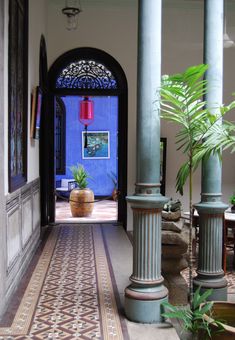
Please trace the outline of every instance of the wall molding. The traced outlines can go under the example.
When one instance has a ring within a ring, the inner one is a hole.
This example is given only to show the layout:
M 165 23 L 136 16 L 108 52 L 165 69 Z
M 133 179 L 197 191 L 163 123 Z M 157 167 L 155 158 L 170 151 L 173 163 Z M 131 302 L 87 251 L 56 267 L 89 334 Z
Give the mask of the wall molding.
M 32 258 L 34 252 L 40 240 L 40 225 L 41 227 L 40 218 L 40 179 L 38 178 L 33 181 L 25 185 L 25 186 L 6 196 L 6 276 L 6 297 L 9 298 L 18 284 L 28 264 Z

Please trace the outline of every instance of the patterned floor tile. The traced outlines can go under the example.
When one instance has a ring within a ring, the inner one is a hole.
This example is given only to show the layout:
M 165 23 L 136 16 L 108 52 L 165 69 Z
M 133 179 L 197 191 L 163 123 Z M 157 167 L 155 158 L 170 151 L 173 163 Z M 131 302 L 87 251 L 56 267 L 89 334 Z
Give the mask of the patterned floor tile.
M 27 339 L 57 339 L 61 340 L 78 339 L 84 340 L 91 339 L 120 340 L 124 339 L 115 299 L 101 230 L 99 225 L 66 225 L 59 227 L 55 227 L 45 246 L 46 256 L 43 252 L 36 267 L 11 327 L 0 327 L 0 340 Z M 36 288 L 35 282 L 35 276 L 39 282 Z

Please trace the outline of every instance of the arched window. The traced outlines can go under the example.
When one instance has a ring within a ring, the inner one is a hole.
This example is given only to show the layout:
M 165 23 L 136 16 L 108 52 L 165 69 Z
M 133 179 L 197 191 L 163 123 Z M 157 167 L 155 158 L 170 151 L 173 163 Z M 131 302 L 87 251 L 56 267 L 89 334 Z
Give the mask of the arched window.
M 113 75 L 111 71 L 107 69 L 104 65 L 93 60 L 79 60 L 69 64 L 67 67 L 62 70 L 57 79 L 56 84 L 56 88 L 65 88 L 88 89 L 117 89 L 117 82 Z

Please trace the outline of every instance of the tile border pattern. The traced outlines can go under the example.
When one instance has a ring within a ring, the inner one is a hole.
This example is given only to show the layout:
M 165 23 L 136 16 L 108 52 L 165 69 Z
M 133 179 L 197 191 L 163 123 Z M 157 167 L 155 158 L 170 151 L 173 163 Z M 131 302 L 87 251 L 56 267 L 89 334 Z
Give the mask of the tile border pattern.
M 119 317 L 116 303 L 110 274 L 107 276 L 106 272 L 109 272 L 109 268 L 102 235 L 101 229 L 94 226 L 93 227 L 95 254 L 95 258 L 97 269 L 98 288 L 99 294 L 99 300 L 101 312 L 101 319 L 106 322 L 102 322 L 103 330 L 103 334 L 104 340 L 108 340 L 123 339 L 120 319 Z
M 57 241 L 58 233 L 59 229 L 53 229 L 46 243 L 42 253 L 30 280 L 23 297 L 14 319 L 11 327 L 0 327 L 0 335 L 20 334 L 25 335 L 28 331 L 30 326 L 34 311 L 36 307 L 37 301 L 41 291 L 42 287 L 53 253 L 55 245 Z

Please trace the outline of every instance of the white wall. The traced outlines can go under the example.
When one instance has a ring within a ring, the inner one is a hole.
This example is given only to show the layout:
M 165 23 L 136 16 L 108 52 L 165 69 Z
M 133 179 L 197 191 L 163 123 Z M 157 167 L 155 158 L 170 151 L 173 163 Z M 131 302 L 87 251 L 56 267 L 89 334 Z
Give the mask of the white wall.
M 28 131 L 30 131 L 30 118 L 31 98 L 30 94 L 35 86 L 39 85 L 39 62 L 40 40 L 42 33 L 45 37 L 47 36 L 46 17 L 46 0 L 30 0 L 29 3 L 29 61 L 29 90 L 28 103 L 29 107 L 28 122 Z M 30 182 L 38 177 L 39 177 L 39 140 L 35 140 L 30 138 L 30 133 L 28 133 L 28 182 Z
M 134 190 L 136 161 L 136 138 L 135 134 L 136 120 L 136 81 L 137 59 L 137 1 L 116 2 L 112 1 L 100 1 L 82 0 L 83 11 L 80 15 L 78 29 L 74 31 L 67 31 L 61 10 L 64 5 L 64 1 L 58 0 L 51 0 L 48 4 L 48 59 L 50 64 L 65 51 L 78 47 L 96 47 L 110 53 L 122 66 L 126 74 L 128 82 L 128 117 L 129 121 L 128 132 L 128 194 L 132 194 Z M 203 40 L 203 1 L 196 1 L 169 0 L 163 2 L 163 32 L 162 55 L 162 73 L 170 73 L 183 71 L 186 67 L 203 62 L 202 44 Z M 179 196 L 175 192 L 175 175 L 184 158 L 176 150 L 174 139 L 176 128 L 162 121 L 161 137 L 167 137 L 167 161 L 166 196 L 176 198 Z M 226 155 L 223 167 L 223 185 L 224 201 L 227 202 L 228 197 L 235 188 L 235 180 L 233 172 L 235 161 L 235 156 Z M 235 49 L 225 50 L 225 100 L 235 88 L 233 84 L 233 65 L 235 58 Z M 194 202 L 198 202 L 200 198 L 200 169 L 194 176 Z M 184 196 L 180 198 L 186 211 L 188 203 L 187 185 Z M 132 228 L 132 213 L 128 210 L 128 228 Z M 230 24 L 233 19 L 233 8 L 230 8 L 229 17 Z

